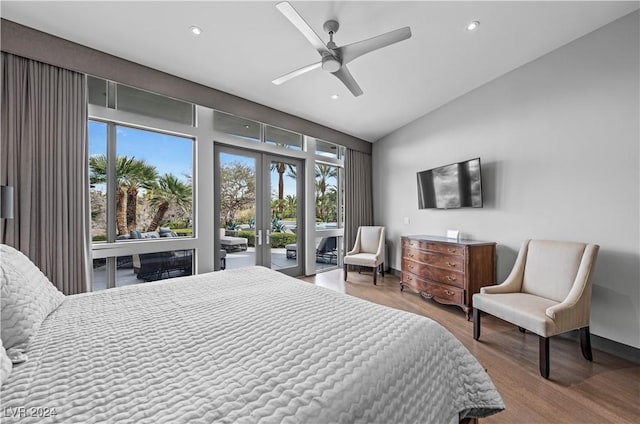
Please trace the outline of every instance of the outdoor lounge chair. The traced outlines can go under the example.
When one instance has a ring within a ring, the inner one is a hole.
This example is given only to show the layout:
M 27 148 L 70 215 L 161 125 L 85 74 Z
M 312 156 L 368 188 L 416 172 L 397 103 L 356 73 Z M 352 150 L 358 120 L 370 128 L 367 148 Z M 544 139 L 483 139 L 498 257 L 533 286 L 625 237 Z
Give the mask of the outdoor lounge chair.
M 227 252 L 242 251 L 246 251 L 248 247 L 248 238 L 228 236 L 227 237 L 225 229 L 220 229 L 220 247 Z
M 316 250 L 316 262 L 327 263 L 333 263 L 337 264 L 337 237 L 327 237 L 321 239 Z

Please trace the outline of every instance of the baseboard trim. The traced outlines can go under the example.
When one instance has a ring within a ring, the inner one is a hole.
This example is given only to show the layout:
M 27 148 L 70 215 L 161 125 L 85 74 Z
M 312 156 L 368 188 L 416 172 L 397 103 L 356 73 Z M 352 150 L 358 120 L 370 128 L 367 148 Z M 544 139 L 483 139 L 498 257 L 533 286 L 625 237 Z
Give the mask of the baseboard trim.
M 592 333 L 591 336 L 591 341 L 592 349 L 599 350 L 621 358 L 640 365 L 640 349 L 596 335 Z M 579 330 L 568 332 L 557 336 L 560 337 L 567 338 L 572 340 L 579 341 Z M 389 273 L 401 278 L 401 271 L 390 267 Z
M 602 337 L 597 335 L 591 334 L 591 341 L 592 349 L 602 351 L 626 360 L 640 365 L 640 349 Z M 579 342 L 579 330 L 574 330 L 557 336 L 560 337 L 572 340 Z M 598 354 L 595 352 L 594 357 Z

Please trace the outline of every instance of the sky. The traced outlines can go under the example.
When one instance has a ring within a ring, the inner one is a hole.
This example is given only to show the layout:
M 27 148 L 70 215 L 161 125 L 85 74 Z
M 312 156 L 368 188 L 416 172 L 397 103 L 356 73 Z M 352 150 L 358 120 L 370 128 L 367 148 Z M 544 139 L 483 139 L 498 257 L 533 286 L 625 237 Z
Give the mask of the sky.
M 183 181 L 188 182 L 187 176 L 193 175 L 193 143 L 191 139 L 142 130 L 121 126 L 116 126 L 116 148 L 118 156 L 127 156 L 146 161 L 147 163 L 156 167 L 160 175 L 171 173 Z M 89 156 L 106 154 L 107 138 L 107 124 L 90 120 L 88 129 L 89 143 Z

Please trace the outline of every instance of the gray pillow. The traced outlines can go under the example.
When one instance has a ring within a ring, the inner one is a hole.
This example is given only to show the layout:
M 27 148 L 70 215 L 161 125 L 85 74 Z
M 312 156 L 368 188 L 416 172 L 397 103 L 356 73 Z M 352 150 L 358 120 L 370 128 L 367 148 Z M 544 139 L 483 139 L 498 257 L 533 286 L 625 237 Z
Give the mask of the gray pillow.
M 13 348 L 21 351 L 25 351 L 32 336 L 36 334 L 42 322 L 52 312 L 64 301 L 65 297 L 61 292 L 57 290 L 44 274 L 24 254 L 9 246 L 0 243 L 0 298 L 1 340 L 6 350 Z

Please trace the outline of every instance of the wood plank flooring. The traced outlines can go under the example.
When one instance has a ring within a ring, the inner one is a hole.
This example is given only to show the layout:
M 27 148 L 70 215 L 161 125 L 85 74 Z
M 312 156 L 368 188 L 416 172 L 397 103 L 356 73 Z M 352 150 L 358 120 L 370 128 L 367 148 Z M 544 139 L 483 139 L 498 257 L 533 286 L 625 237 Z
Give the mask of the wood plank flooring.
M 342 270 L 335 270 L 304 278 L 302 280 L 390 307 L 407 311 L 428 317 L 443 325 L 461 341 L 486 369 L 503 398 L 507 409 L 498 414 L 480 421 L 484 423 L 640 423 L 640 365 L 594 349 L 592 363 L 583 359 L 578 342 L 567 338 L 555 337 L 550 340 L 550 380 L 545 380 L 538 373 L 538 337 L 531 333 L 521 334 L 515 326 L 488 315 L 482 316 L 482 333 L 479 341 L 474 341 L 472 335 L 472 321 L 467 321 L 462 310 L 454 306 L 447 306 L 424 300 L 408 288 L 400 293 L 398 277 L 386 274 L 383 278 L 378 277 L 378 286 L 373 286 L 371 273 L 349 272 L 348 282 L 342 281 Z

